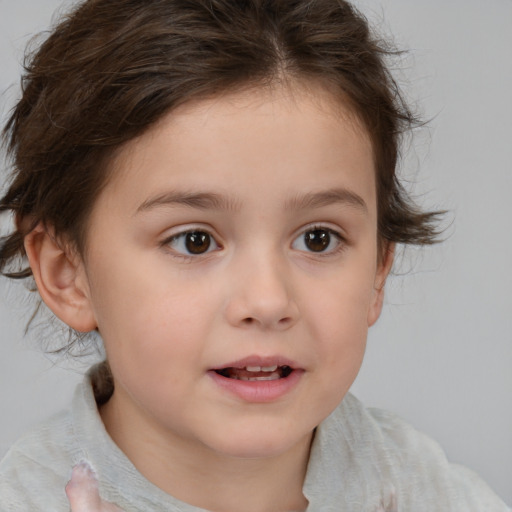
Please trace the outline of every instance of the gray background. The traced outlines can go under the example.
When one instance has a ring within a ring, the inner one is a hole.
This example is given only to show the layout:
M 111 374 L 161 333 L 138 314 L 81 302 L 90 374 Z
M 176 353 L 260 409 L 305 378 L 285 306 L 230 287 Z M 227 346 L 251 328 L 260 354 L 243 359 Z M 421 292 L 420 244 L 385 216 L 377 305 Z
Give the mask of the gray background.
M 419 201 L 429 207 L 449 209 L 447 241 L 431 249 L 405 251 L 389 284 L 384 315 L 371 332 L 366 359 L 353 391 L 369 405 L 392 409 L 440 442 L 451 460 L 468 465 L 478 472 L 508 503 L 512 503 L 512 301 L 511 296 L 512 232 L 512 125 L 512 0 L 365 0 L 357 3 L 361 10 L 386 33 L 393 33 L 397 44 L 412 51 L 405 59 L 405 68 L 397 75 L 413 102 L 417 101 L 425 117 L 432 118 L 429 128 L 419 131 L 403 164 L 406 181 L 414 182 Z M 44 356 L 37 347 L 39 341 L 23 335 L 27 304 L 23 303 L 21 287 L 11 287 L 4 278 L 0 282 L 0 456 L 25 428 L 66 404 L 84 365 Z M 4 118 L 16 95 L 18 78 L 24 47 L 30 36 L 47 27 L 56 8 L 62 4 L 62 0 L 0 0 L 0 114 Z

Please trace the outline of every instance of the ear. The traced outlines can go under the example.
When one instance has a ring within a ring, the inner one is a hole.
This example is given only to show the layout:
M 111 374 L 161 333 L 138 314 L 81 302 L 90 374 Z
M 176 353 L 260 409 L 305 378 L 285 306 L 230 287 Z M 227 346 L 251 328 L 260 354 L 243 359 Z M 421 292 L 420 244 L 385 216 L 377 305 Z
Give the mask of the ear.
M 382 251 L 382 255 L 379 259 L 374 284 L 374 288 L 371 302 L 368 314 L 368 326 L 374 325 L 381 313 L 383 305 L 385 283 L 393 263 L 395 250 L 395 244 L 393 243 L 387 242 Z
M 41 298 L 57 317 L 69 326 L 79 332 L 89 332 L 97 327 L 89 299 L 89 293 L 88 284 L 82 260 L 72 249 L 56 239 L 51 231 L 46 228 L 40 223 L 25 237 L 24 244 L 29 263 Z

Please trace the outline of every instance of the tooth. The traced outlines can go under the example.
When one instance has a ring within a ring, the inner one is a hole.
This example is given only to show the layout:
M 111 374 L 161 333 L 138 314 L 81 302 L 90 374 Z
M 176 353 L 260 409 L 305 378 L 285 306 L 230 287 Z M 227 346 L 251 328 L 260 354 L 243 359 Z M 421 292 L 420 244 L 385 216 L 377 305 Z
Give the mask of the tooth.
M 263 369 L 259 366 L 249 366 L 245 368 L 247 369 L 246 370 L 250 372 L 259 372 Z
M 268 376 L 262 376 L 251 378 L 250 379 L 250 380 L 259 381 L 267 381 L 276 380 L 279 378 L 279 374 L 278 372 L 274 372 Z
M 267 372 L 273 372 L 277 370 L 278 366 L 276 365 L 268 367 L 261 367 L 262 371 Z

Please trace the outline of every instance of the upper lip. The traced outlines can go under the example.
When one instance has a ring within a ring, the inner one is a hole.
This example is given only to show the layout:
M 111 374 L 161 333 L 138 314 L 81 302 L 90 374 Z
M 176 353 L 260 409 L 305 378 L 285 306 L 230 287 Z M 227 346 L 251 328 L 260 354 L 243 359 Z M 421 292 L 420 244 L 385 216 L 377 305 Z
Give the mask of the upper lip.
M 281 355 L 269 356 L 264 356 L 252 355 L 241 359 L 217 366 L 211 369 L 214 370 L 221 370 L 227 368 L 235 368 L 242 369 L 248 367 L 263 367 L 267 368 L 275 366 L 281 367 L 286 366 L 296 370 L 299 366 L 293 361 Z

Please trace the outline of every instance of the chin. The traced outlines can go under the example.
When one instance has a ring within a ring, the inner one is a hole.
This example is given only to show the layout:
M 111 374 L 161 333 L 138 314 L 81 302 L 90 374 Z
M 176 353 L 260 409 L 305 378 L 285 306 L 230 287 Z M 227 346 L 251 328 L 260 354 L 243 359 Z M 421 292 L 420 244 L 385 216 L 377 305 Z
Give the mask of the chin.
M 284 430 L 278 431 L 266 431 L 262 429 L 269 427 L 262 427 L 259 431 L 247 432 L 226 432 L 225 437 L 217 443 L 216 450 L 219 454 L 238 459 L 261 459 L 278 457 L 295 448 L 309 442 L 313 431 L 303 434 L 289 435 L 292 433 Z

